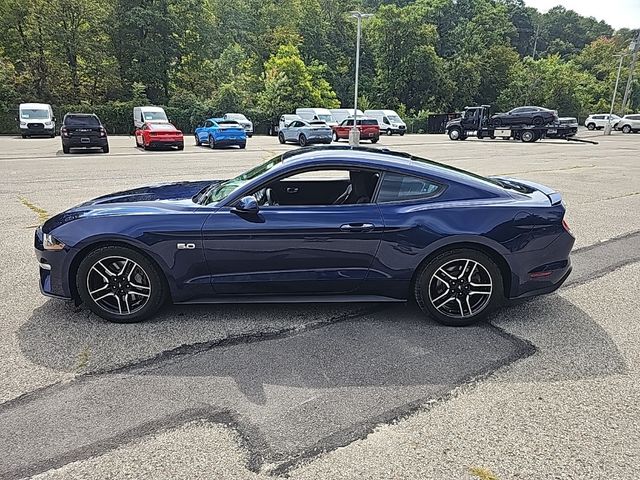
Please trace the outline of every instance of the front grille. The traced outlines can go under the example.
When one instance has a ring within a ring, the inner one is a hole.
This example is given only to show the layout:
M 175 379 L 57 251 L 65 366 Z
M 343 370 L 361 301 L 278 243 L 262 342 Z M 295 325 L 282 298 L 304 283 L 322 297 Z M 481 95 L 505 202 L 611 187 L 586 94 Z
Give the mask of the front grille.
M 28 123 L 28 128 L 31 129 L 42 129 L 44 128 L 44 124 L 42 123 L 30 123 L 29 125 Z

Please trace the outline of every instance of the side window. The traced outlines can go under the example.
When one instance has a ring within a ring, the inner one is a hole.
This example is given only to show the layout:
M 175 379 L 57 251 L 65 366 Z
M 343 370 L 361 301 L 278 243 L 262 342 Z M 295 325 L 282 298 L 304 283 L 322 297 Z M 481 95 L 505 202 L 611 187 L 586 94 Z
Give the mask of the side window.
M 380 203 L 418 199 L 427 198 L 433 196 L 440 191 L 441 186 L 428 180 L 412 176 L 386 172 L 384 176 L 378 194 L 377 202 Z
M 350 120 L 344 120 L 346 121 L 342 123 L 346 126 L 353 126 L 353 120 L 349 119 Z
M 603 115 L 596 115 L 592 117 L 594 118 L 592 119 L 600 120 L 605 119 L 605 116 Z
M 210 127 L 214 124 L 210 121 L 206 121 L 205 123 L 205 127 Z
M 388 118 L 389 117 L 384 116 L 383 119 L 383 123 L 390 124 L 390 122 Z

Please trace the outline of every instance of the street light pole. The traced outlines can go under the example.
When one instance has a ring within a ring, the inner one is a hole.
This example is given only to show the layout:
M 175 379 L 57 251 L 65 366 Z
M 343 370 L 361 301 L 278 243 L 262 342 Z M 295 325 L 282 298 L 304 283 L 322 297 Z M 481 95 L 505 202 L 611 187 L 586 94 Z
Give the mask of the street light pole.
M 612 125 L 611 125 L 613 110 L 619 82 L 622 65 L 625 54 L 615 55 L 616 56 L 620 56 L 620 60 L 619 65 L 617 72 L 617 76 L 611 103 L 610 112 L 607 124 L 605 127 L 604 134 L 607 135 L 611 135 Z
M 359 69 L 360 47 L 361 28 L 362 18 L 369 18 L 373 16 L 373 14 L 364 14 L 358 11 L 351 12 L 351 16 L 357 19 L 357 31 L 356 52 L 355 75 L 355 83 L 353 125 L 349 137 L 350 146 L 359 146 L 360 133 L 357 127 L 357 117 L 358 95 Z

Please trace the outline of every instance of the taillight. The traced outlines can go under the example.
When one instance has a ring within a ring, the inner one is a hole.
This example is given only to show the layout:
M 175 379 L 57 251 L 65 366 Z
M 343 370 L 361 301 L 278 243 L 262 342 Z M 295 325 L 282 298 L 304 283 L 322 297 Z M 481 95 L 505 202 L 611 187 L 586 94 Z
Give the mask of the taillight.
M 62 127 L 60 131 L 61 135 L 65 137 L 68 137 L 69 135 L 69 133 L 67 129 L 68 128 Z
M 102 127 L 100 127 L 100 135 L 101 137 L 105 137 L 106 135 L 106 130 Z
M 571 234 L 571 231 L 569 226 L 565 219 L 562 220 L 562 225 L 566 232 Z

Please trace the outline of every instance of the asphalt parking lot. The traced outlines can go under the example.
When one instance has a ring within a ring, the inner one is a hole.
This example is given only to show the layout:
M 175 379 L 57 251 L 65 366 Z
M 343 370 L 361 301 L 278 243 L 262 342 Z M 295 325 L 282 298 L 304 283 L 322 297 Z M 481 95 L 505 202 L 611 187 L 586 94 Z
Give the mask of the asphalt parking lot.
M 489 323 L 459 330 L 424 320 L 413 306 L 349 305 L 241 305 L 170 307 L 153 321 L 137 325 L 110 325 L 92 314 L 40 296 L 37 285 L 37 268 L 32 249 L 34 227 L 49 215 L 96 196 L 150 182 L 228 178 L 292 146 L 281 146 L 274 137 L 253 137 L 245 150 L 211 150 L 187 140 L 184 152 L 137 150 L 133 137 L 111 137 L 111 154 L 89 153 L 62 155 L 60 140 L 0 137 L 0 197 L 4 205 L 0 291 L 0 478 L 259 478 L 287 475 L 293 478 L 479 478 L 475 474 L 491 472 L 498 478 L 634 478 L 640 458 L 640 208 L 640 135 L 581 132 L 580 136 L 600 142 L 595 145 L 546 140 L 532 144 L 472 139 L 454 143 L 444 136 L 383 137 L 377 147 L 405 151 L 482 174 L 511 175 L 547 184 L 562 192 L 568 208 L 567 219 L 575 235 L 574 272 L 560 292 L 495 312 Z

